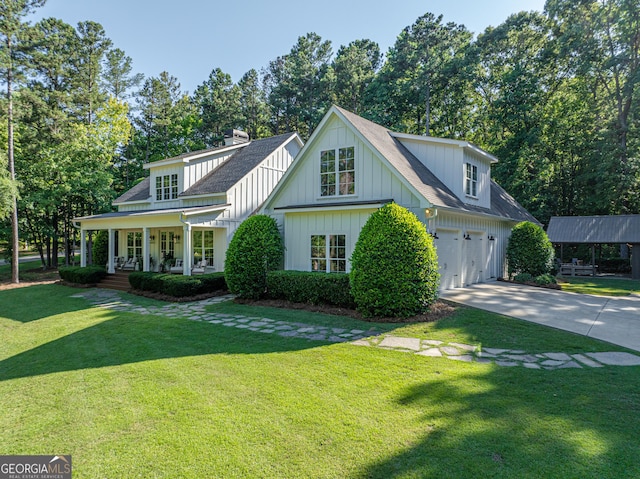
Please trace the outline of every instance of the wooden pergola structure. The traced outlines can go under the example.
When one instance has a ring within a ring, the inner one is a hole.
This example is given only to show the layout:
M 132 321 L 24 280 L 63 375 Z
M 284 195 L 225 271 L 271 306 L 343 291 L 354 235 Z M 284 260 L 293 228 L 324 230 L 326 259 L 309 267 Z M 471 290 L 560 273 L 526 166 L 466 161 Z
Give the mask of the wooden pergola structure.
M 588 216 L 554 217 L 550 219 L 547 235 L 552 243 L 561 245 L 568 244 L 591 244 L 592 258 L 592 265 L 595 265 L 595 244 L 628 244 L 631 248 L 632 279 L 640 279 L 640 215 L 618 215 L 616 216 Z M 595 274 L 595 267 L 592 272 Z

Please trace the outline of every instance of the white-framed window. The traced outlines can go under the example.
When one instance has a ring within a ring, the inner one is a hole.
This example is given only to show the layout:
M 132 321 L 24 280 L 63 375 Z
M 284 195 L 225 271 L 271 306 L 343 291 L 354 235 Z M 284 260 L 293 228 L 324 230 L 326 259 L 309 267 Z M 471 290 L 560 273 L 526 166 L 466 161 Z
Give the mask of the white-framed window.
M 321 196 L 351 195 L 355 194 L 355 151 L 354 146 L 320 151 L 320 192 Z
M 465 163 L 465 194 L 473 197 L 477 197 L 477 190 L 478 170 L 477 166 L 473 165 L 469 163 Z
M 137 258 L 138 260 L 142 259 L 142 232 L 127 232 L 127 258 Z
M 311 271 L 324 272 L 346 272 L 346 235 L 311 235 Z
M 194 264 L 195 264 L 202 260 L 206 260 L 209 267 L 214 265 L 214 230 L 193 230 L 192 235 L 192 245 L 194 253 Z
M 178 174 L 170 174 L 172 175 L 156 176 L 156 201 L 175 199 L 178 197 Z
M 175 243 L 174 232 L 168 232 L 164 231 L 160 233 L 161 256 L 165 258 L 175 258 Z

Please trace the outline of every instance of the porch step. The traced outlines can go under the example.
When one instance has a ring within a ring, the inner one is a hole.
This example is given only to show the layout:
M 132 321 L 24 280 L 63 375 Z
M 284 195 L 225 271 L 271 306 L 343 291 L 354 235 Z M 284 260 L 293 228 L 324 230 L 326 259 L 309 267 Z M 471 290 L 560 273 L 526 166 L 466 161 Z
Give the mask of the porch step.
M 116 290 L 128 292 L 131 288 L 128 278 L 130 272 L 124 271 L 116 271 L 116 274 L 109 274 L 96 286 L 103 288 Z

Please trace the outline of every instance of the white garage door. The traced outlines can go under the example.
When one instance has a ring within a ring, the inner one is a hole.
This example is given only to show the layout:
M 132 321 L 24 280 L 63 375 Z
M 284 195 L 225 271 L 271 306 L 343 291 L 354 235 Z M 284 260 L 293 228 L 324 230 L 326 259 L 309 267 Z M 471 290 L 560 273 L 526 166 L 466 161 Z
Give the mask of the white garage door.
M 482 233 L 469 233 L 469 240 L 464 240 L 465 253 L 464 276 L 464 286 L 481 282 L 484 280 L 484 268 L 485 262 L 484 258 L 483 235 Z
M 433 240 L 437 250 L 440 276 L 440 290 L 452 289 L 461 286 L 460 267 L 460 232 L 452 230 L 439 230 L 436 231 L 437 239 Z

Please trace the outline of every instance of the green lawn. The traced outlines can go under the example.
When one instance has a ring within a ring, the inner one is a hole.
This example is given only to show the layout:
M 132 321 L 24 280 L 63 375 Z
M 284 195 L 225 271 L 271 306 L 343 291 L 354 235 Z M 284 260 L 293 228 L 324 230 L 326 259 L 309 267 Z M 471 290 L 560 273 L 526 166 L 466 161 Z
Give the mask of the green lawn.
M 293 339 L 193 321 L 111 311 L 90 306 L 85 300 L 69 297 L 80 290 L 52 285 L 0 291 L 0 451 L 4 454 L 73 454 L 74 478 L 178 477 L 183 478 L 418 478 L 430 477 L 565 478 L 640 477 L 640 442 L 640 367 L 605 367 L 596 369 L 532 370 L 425 357 L 386 350 Z M 429 325 L 369 325 L 398 334 L 472 342 L 495 347 L 519 347 L 528 351 L 590 351 L 622 349 L 577 336 L 469 309 L 460 309 L 454 316 Z M 212 308 L 316 324 L 356 324 L 348 320 L 324 315 L 223 304 Z
M 633 293 L 640 294 L 640 281 L 623 278 L 589 277 L 571 277 L 563 276 L 559 282 L 563 290 L 566 291 L 584 294 L 589 294 L 611 296 L 625 296 Z

